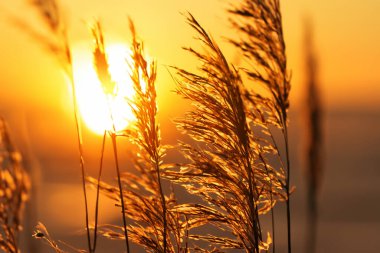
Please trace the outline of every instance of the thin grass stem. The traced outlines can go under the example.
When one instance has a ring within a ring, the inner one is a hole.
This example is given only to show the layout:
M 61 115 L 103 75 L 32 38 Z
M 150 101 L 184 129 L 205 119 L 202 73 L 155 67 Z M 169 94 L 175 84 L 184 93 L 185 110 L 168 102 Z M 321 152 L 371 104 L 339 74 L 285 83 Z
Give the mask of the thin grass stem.
M 272 242 L 273 247 L 273 251 L 271 252 L 275 253 L 276 252 L 275 247 L 276 243 L 275 238 L 275 219 L 273 201 L 273 184 L 272 179 L 269 174 L 269 170 L 266 162 L 262 154 L 259 154 L 259 156 L 265 167 L 266 175 L 267 173 L 270 183 L 270 195 L 271 213 L 271 218 L 272 234 L 273 244 Z
M 121 177 L 119 165 L 118 154 L 117 148 L 116 133 L 114 132 L 112 133 L 110 133 L 110 135 L 112 140 L 114 157 L 116 170 L 117 174 L 118 184 L 119 189 L 120 199 L 122 210 L 123 226 L 125 238 L 127 253 L 130 253 L 129 241 L 128 237 L 127 224 L 126 218 L 125 211 L 126 210 L 124 200 L 122 186 L 121 181 Z
M 70 61 L 69 67 L 70 65 L 70 73 L 68 73 L 68 74 L 72 88 L 74 114 L 76 130 L 77 134 L 78 148 L 79 150 L 80 162 L 82 181 L 82 188 L 84 196 L 85 208 L 85 217 L 86 229 L 88 248 L 90 253 L 94 252 L 91 246 L 91 238 L 89 226 L 89 219 L 88 204 L 86 186 L 85 179 L 86 181 L 85 168 L 84 157 L 83 146 L 83 142 L 81 129 L 78 112 L 78 108 L 77 101 L 75 85 L 73 75 L 72 65 Z M 69 48 L 65 51 L 69 52 Z M 68 45 L 66 45 L 66 48 L 68 48 Z
M 274 207 L 272 207 L 271 210 L 271 216 L 272 230 L 273 250 L 272 252 L 275 253 L 276 251 L 276 244 L 275 227 L 275 220 Z M 273 200 L 272 194 L 271 193 L 271 203 Z
M 99 205 L 100 185 L 100 181 L 102 173 L 104 156 L 105 144 L 107 133 L 108 132 L 104 131 L 102 143 L 101 153 L 100 160 L 99 168 L 99 172 L 97 180 L 97 190 L 96 195 L 95 214 L 94 234 L 94 239 L 92 249 L 95 253 L 97 241 L 97 235 L 98 221 Z
M 163 213 L 163 248 L 165 253 L 166 253 L 167 249 L 167 238 L 166 240 L 167 234 L 167 219 L 166 215 L 167 212 L 166 207 L 165 198 L 162 187 L 161 180 L 159 164 L 158 158 L 155 162 L 156 167 L 157 179 L 159 187 L 161 202 Z
M 248 171 L 249 191 L 249 201 L 251 216 L 252 230 L 254 238 L 254 243 L 255 251 L 253 252 L 259 252 L 259 231 L 257 231 L 261 228 L 257 228 L 256 225 L 255 219 L 258 218 L 257 208 L 256 205 L 253 190 L 253 186 L 255 183 L 254 177 L 252 175 L 252 170 L 251 166 L 248 155 L 247 158 Z
M 285 120 L 284 123 L 284 138 L 285 142 L 286 162 L 287 167 L 286 180 L 286 193 L 287 197 L 286 199 L 287 219 L 287 232 L 288 238 L 287 236 L 288 242 L 288 253 L 291 253 L 291 222 L 290 203 L 290 158 L 288 132 L 288 128 Z

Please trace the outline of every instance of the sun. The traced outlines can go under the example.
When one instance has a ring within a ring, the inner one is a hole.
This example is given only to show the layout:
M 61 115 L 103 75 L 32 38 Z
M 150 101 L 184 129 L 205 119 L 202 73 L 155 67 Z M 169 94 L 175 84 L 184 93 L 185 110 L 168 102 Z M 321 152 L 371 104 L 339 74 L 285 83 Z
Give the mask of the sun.
M 134 93 L 132 81 L 128 72 L 128 63 L 130 55 L 129 49 L 125 46 L 121 44 L 112 44 L 105 48 L 107 54 L 109 66 L 109 71 L 116 85 L 117 93 L 113 96 L 105 94 L 93 66 L 93 61 L 91 53 L 86 52 L 87 50 L 80 50 L 76 53 L 73 65 L 74 73 L 74 79 L 76 90 L 76 98 L 81 116 L 87 127 L 97 134 L 102 134 L 106 131 L 121 131 L 127 128 L 130 123 L 135 120 L 133 113 L 128 103 L 133 97 Z

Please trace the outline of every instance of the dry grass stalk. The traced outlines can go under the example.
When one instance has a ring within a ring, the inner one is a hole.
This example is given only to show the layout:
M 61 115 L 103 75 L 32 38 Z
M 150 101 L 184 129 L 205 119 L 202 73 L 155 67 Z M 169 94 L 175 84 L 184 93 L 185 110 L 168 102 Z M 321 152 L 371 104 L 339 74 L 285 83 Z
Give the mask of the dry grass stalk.
M 99 207 L 100 187 L 99 181 L 100 182 L 103 169 L 104 156 L 105 146 L 106 141 L 107 133 L 105 130 L 103 135 L 102 142 L 102 146 L 101 150 L 99 166 L 99 170 L 97 179 L 97 183 L 98 185 L 96 191 L 96 195 L 95 212 L 94 231 L 94 236 L 92 248 L 94 252 L 96 251 L 98 232 L 98 227 Z
M 158 235 L 162 240 L 162 248 L 163 252 L 171 252 L 167 250 L 168 240 L 168 229 L 166 199 L 163 191 L 161 175 L 164 154 L 166 149 L 162 146 L 159 126 L 157 120 L 157 104 L 156 97 L 157 97 L 155 84 L 157 71 L 155 61 L 148 63 L 144 56 L 143 46 L 142 42 L 137 41 L 134 23 L 130 20 L 130 29 L 133 37 L 132 48 L 133 69 L 132 78 L 136 95 L 132 107 L 136 120 L 136 128 L 137 138 L 133 139 L 140 149 L 140 155 L 149 170 L 153 171 L 157 174 L 155 180 L 151 182 L 156 191 L 155 194 L 159 196 L 161 204 L 160 213 L 161 220 L 158 226 L 160 235 Z
M 193 103 L 195 109 L 187 113 L 185 119 L 178 122 L 179 128 L 201 145 L 196 147 L 182 143 L 182 151 L 191 162 L 184 165 L 179 172 L 173 171 L 165 174 L 171 179 L 184 185 L 190 193 L 199 195 L 212 206 L 196 205 L 181 212 L 188 215 L 195 210 L 201 214 L 199 218 L 203 224 L 211 223 L 223 230 L 230 231 L 234 239 L 215 236 L 190 235 L 189 237 L 206 240 L 213 244 L 219 244 L 223 248 L 230 248 L 243 249 L 247 252 L 258 252 L 269 247 L 270 241 L 270 236 L 264 242 L 259 215 L 270 211 L 276 200 L 282 200 L 286 197 L 283 191 L 284 180 L 283 171 L 276 171 L 267 161 L 266 154 L 275 152 L 275 148 L 256 133 L 258 127 L 254 122 L 260 121 L 263 113 L 259 107 L 251 111 L 250 105 L 253 100 L 248 90 L 243 86 L 241 77 L 238 71 L 228 63 L 222 52 L 217 45 L 190 13 L 187 21 L 197 33 L 206 53 L 201 53 L 191 48 L 185 49 L 193 54 L 201 61 L 200 74 L 192 73 L 182 69 L 177 69 L 180 80 L 178 80 L 178 93 Z
M 94 63 L 98 78 L 101 83 L 105 93 L 108 98 L 113 97 L 115 90 L 115 84 L 112 80 L 111 76 L 109 72 L 109 65 L 107 60 L 107 56 L 105 50 L 104 38 L 102 29 L 99 20 L 92 28 L 92 32 L 95 42 L 95 47 L 93 51 Z M 120 203 L 122 209 L 122 213 L 124 236 L 127 252 L 129 253 L 130 249 L 129 244 L 129 240 L 127 226 L 127 221 L 125 216 L 126 208 L 124 200 L 122 184 L 121 183 L 121 175 L 119 165 L 118 153 L 117 148 L 117 133 L 114 124 L 113 127 L 113 131 L 108 131 L 112 141 L 115 164 L 117 175 L 119 189 Z M 94 234 L 94 245 L 93 249 L 94 251 L 96 246 L 97 230 L 98 210 L 99 186 L 99 182 L 101 174 L 102 166 L 100 166 L 98 181 L 97 195 L 96 199 L 96 212 Z M 106 132 L 103 137 L 103 141 L 102 156 L 104 151 L 104 143 L 106 136 Z M 111 118 L 113 121 L 113 117 L 111 107 L 109 109 Z M 100 164 L 102 165 L 102 159 Z
M 242 36 L 240 40 L 230 40 L 234 45 L 242 51 L 252 67 L 246 71 L 248 75 L 255 83 L 255 85 L 262 85 L 270 95 L 268 97 L 271 102 L 267 104 L 267 111 L 275 121 L 271 121 L 282 131 L 285 149 L 285 153 L 282 159 L 284 165 L 286 165 L 286 181 L 285 188 L 287 195 L 286 203 L 287 209 L 288 250 L 291 253 L 291 230 L 290 207 L 290 166 L 289 151 L 288 128 L 288 116 L 290 85 L 290 78 L 288 74 L 287 63 L 281 13 L 279 0 L 270 0 L 266 1 L 256 0 L 244 0 L 242 3 L 230 10 L 233 16 L 231 21 L 234 27 L 239 31 Z M 279 147 L 275 142 L 274 146 Z
M 89 225 L 89 217 L 87 196 L 85 180 L 86 174 L 83 152 L 83 144 L 79 114 L 76 95 L 76 89 L 73 74 L 72 55 L 67 33 L 67 27 L 58 4 L 57 0 L 32 0 L 31 3 L 39 13 L 52 36 L 47 37 L 41 36 L 36 32 L 30 30 L 30 33 L 44 45 L 54 54 L 56 55 L 63 67 L 70 83 L 72 92 L 74 113 L 78 143 L 79 159 L 81 169 L 82 183 L 82 187 L 84 196 L 85 212 L 85 219 L 88 248 L 89 252 L 93 252 L 91 244 L 91 239 Z
M 69 77 L 72 75 L 72 59 L 70 45 L 68 39 L 66 22 L 65 21 L 59 4 L 57 0 L 30 0 L 31 4 L 38 12 L 43 21 L 47 28 L 50 34 L 55 36 L 45 36 L 35 31 L 30 27 L 25 24 L 23 25 L 32 36 L 54 54 L 55 54 L 60 61 L 60 63 Z
M 316 251 L 317 229 L 318 207 L 317 202 L 317 198 L 321 179 L 321 175 L 323 171 L 322 164 L 322 147 L 323 143 L 322 120 L 323 113 L 319 89 L 317 79 L 317 65 L 316 58 L 313 46 L 313 37 L 311 24 L 308 21 L 305 25 L 305 37 L 304 44 L 305 50 L 306 98 L 306 113 L 305 117 L 306 121 L 305 129 L 307 133 L 306 145 L 305 149 L 306 153 L 307 169 L 308 197 L 308 233 L 306 243 L 306 249 L 311 253 Z
M 0 248 L 3 252 L 10 253 L 20 253 L 19 242 L 19 235 L 22 230 L 22 220 L 25 203 L 28 199 L 28 195 L 30 190 L 30 184 L 29 177 L 23 168 L 21 155 L 15 148 L 10 138 L 4 118 L 0 118 Z

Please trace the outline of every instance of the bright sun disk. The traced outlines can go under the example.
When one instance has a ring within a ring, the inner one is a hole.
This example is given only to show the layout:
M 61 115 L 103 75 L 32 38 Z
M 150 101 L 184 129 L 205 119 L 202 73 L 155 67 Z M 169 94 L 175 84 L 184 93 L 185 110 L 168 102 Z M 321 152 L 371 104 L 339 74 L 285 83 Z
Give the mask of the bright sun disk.
M 76 87 L 76 94 L 79 110 L 84 121 L 88 128 L 98 134 L 103 134 L 105 130 L 112 131 L 115 126 L 116 131 L 120 131 L 128 127 L 131 121 L 135 119 L 132 111 L 127 101 L 132 99 L 134 95 L 133 85 L 128 72 L 128 65 L 127 61 L 130 56 L 130 51 L 123 45 L 117 44 L 106 47 L 107 58 L 109 65 L 109 71 L 113 80 L 116 84 L 116 95 L 106 95 L 104 92 L 93 65 L 93 60 L 91 52 L 87 56 L 83 49 L 77 56 L 77 59 L 74 59 L 74 79 Z

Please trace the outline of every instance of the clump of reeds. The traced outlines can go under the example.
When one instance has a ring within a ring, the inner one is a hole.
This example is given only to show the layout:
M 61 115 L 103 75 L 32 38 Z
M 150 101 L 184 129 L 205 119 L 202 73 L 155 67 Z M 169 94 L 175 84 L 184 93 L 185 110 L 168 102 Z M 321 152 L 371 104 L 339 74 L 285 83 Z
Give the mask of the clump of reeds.
M 86 183 L 82 181 L 85 200 L 86 227 L 89 252 L 95 252 L 98 232 L 98 218 L 99 192 L 101 188 L 106 191 L 108 186 L 99 182 L 101 176 L 105 141 L 107 134 L 112 138 L 117 173 L 118 187 L 112 189 L 112 197 L 116 198 L 122 208 L 124 236 L 118 236 L 125 239 L 128 253 L 129 245 L 128 229 L 132 232 L 131 239 L 154 252 L 186 252 L 187 248 L 185 237 L 187 226 L 182 218 L 180 219 L 178 213 L 174 212 L 169 213 L 168 208 L 174 206 L 176 202 L 173 193 L 166 197 L 162 189 L 160 172 L 163 168 L 162 159 L 165 153 L 165 149 L 160 143 L 160 135 L 156 115 L 157 111 L 155 86 L 156 68 L 154 62 L 148 63 L 143 54 L 142 45 L 136 39 L 133 25 L 130 27 L 134 37 L 132 46 L 134 63 L 132 74 L 137 102 L 132 105 L 133 109 L 136 114 L 137 121 L 135 131 L 128 131 L 128 138 L 141 148 L 141 160 L 136 161 L 136 166 L 141 174 L 139 178 L 131 174 L 121 175 L 119 165 L 116 139 L 122 134 L 115 129 L 104 132 L 99 174 L 97 180 L 89 178 L 87 179 L 97 185 L 97 194 L 95 212 L 95 220 L 93 241 L 91 241 L 87 202 Z M 32 35 L 58 57 L 69 79 L 73 94 L 74 113 L 78 139 L 82 180 L 86 176 L 83 153 L 81 129 L 77 105 L 72 65 L 71 49 L 68 38 L 66 26 L 57 2 L 53 0 L 37 0 L 32 2 L 41 15 L 52 36 L 45 37 L 32 30 L 28 30 Z M 99 21 L 92 29 L 95 45 L 93 53 L 94 57 L 94 65 L 101 83 L 107 96 L 113 96 L 117 90 L 108 71 L 108 65 L 103 36 Z M 34 237 L 45 239 L 56 251 L 60 252 L 58 245 L 47 234 L 46 228 L 40 223 Z M 154 189 L 151 191 L 137 191 L 126 186 L 140 185 L 142 189 Z M 126 215 L 136 223 L 127 228 Z M 104 232 L 106 228 L 102 227 L 103 235 L 117 237 L 115 233 Z M 151 204 L 146 206 L 147 201 Z M 156 219 L 161 216 L 161 220 Z
M 10 253 L 20 253 L 19 240 L 19 235 L 22 229 L 22 220 L 25 203 L 28 199 L 30 185 L 29 176 L 23 168 L 21 154 L 17 151 L 12 142 L 5 122 L 3 118 L 0 118 L 0 248 L 3 252 Z
M 117 187 L 101 182 L 97 185 L 107 196 L 119 202 L 123 200 L 128 208 L 122 210 L 132 223 L 128 225 L 129 237 L 132 241 L 144 247 L 147 252 L 188 252 L 186 235 L 190 228 L 185 216 L 178 214 L 174 208 L 177 204 L 173 191 L 169 195 L 164 193 L 162 174 L 168 165 L 163 162 L 167 147 L 161 144 L 161 137 L 159 124 L 157 120 L 157 97 L 155 84 L 157 71 L 155 61 L 148 61 L 145 55 L 142 41 L 138 41 L 133 23 L 130 20 L 130 29 L 133 37 L 131 45 L 132 56 L 131 73 L 135 95 L 130 104 L 136 119 L 132 126 L 123 135 L 129 141 L 137 145 L 139 151 L 134 160 L 135 169 L 137 173 L 125 172 L 120 175 L 123 188 L 123 196 Z M 117 226 L 100 226 L 100 232 L 103 236 L 113 239 L 125 239 L 120 230 L 124 229 Z M 87 179 L 95 185 L 99 182 L 92 178 Z
M 91 243 L 88 215 L 84 160 L 70 50 L 65 26 L 55 0 L 36 0 L 35 3 L 55 37 L 52 43 L 49 38 L 46 43 L 62 60 L 72 86 L 74 109 L 79 147 L 83 189 L 85 200 L 88 252 L 95 252 L 97 232 L 113 239 L 124 239 L 129 253 L 129 240 L 141 245 L 149 252 L 187 252 L 191 249 L 206 252 L 217 252 L 221 249 L 242 249 L 246 252 L 268 251 L 272 240 L 270 234 L 265 237 L 259 216 L 272 210 L 277 201 L 287 201 L 288 251 L 291 252 L 290 209 L 290 170 L 288 128 L 288 116 L 290 81 L 288 74 L 279 0 L 243 0 L 242 4 L 230 11 L 233 15 L 232 23 L 241 33 L 241 40 L 230 40 L 234 45 L 241 50 L 252 65 L 246 72 L 255 85 L 248 85 L 235 67 L 228 63 L 221 49 L 190 13 L 187 21 L 197 33 L 205 51 L 200 52 L 191 48 L 185 49 L 198 58 L 202 64 L 197 74 L 178 68 L 178 93 L 193 103 L 193 110 L 187 113 L 184 119 L 178 121 L 178 127 L 192 138 L 192 142 L 179 144 L 187 160 L 179 169 L 164 163 L 165 148 L 161 143 L 160 129 L 157 119 L 156 88 L 156 63 L 148 61 L 143 50 L 143 44 L 137 40 L 132 22 L 130 28 L 133 36 L 131 74 L 136 95 L 130 103 L 137 120 L 131 130 L 118 133 L 115 128 L 104 133 L 99 175 L 97 179 L 87 177 L 88 181 L 97 187 L 97 197 L 95 213 L 94 239 Z M 100 23 L 96 23 L 92 31 L 95 41 L 94 64 L 107 96 L 113 96 L 117 90 L 108 71 L 107 57 Z M 97 224 L 99 190 L 122 206 L 123 226 Z M 134 164 L 138 174 L 120 172 L 116 139 L 123 137 L 138 146 L 139 151 Z M 112 138 L 117 175 L 117 187 L 100 181 L 105 140 L 108 135 Z M 199 204 L 178 204 L 173 193 L 165 194 L 165 179 L 181 184 L 192 194 L 200 197 L 204 201 Z M 216 235 L 190 233 L 193 228 L 205 225 L 212 225 L 228 233 L 227 237 Z M 188 239 L 209 241 L 212 250 L 189 246 Z M 282 132 L 282 140 L 278 140 L 274 131 Z M 272 233 L 274 237 L 274 215 L 272 211 Z M 257 86 L 266 87 L 266 92 L 259 92 Z M 126 218 L 130 220 L 127 225 Z
M 280 153 L 281 149 L 278 139 L 271 137 L 273 146 L 286 172 L 285 174 L 286 178 L 284 186 L 287 196 L 286 200 L 287 214 L 288 246 L 288 252 L 291 252 L 291 238 L 290 197 L 291 189 L 290 180 L 291 170 L 289 152 L 288 119 L 289 98 L 290 88 L 290 77 L 287 67 L 287 63 L 281 13 L 279 0 L 270 0 L 266 1 L 256 0 L 243 0 L 241 4 L 231 8 L 232 17 L 231 21 L 233 26 L 239 31 L 240 39 L 231 39 L 232 44 L 240 49 L 249 63 L 250 67 L 246 69 L 246 73 L 253 82 L 252 87 L 257 93 L 258 86 L 264 87 L 267 92 L 258 92 L 261 96 L 256 96 L 261 100 L 258 105 L 265 105 L 264 109 L 268 119 L 266 124 L 269 125 L 270 135 L 273 136 L 273 127 L 281 130 L 284 146 L 284 151 Z
M 176 68 L 179 76 L 177 93 L 192 102 L 193 110 L 187 113 L 184 119 L 178 122 L 178 126 L 183 132 L 191 137 L 195 143 L 189 144 L 182 143 L 181 147 L 185 156 L 190 162 L 182 165 L 180 171 L 173 171 L 168 175 L 171 179 L 184 185 L 190 193 L 199 196 L 210 205 L 197 204 L 180 211 L 184 214 L 198 213 L 198 219 L 202 220 L 204 224 L 211 224 L 232 234 L 227 238 L 211 235 L 190 235 L 191 238 L 206 240 L 223 248 L 243 249 L 247 252 L 259 252 L 263 250 L 268 250 L 271 240 L 269 233 L 265 241 L 262 231 L 259 215 L 267 212 L 272 209 L 277 200 L 283 200 L 287 198 L 283 191 L 285 183 L 283 169 L 272 166 L 268 161 L 268 155 L 273 154 L 277 155 L 277 149 L 268 138 L 268 113 L 265 109 L 271 103 L 260 96 L 249 91 L 244 85 L 239 71 L 229 64 L 219 47 L 193 16 L 189 13 L 188 22 L 197 33 L 204 49 L 203 53 L 190 48 L 185 49 L 200 59 L 199 73 L 189 72 L 183 69 Z

